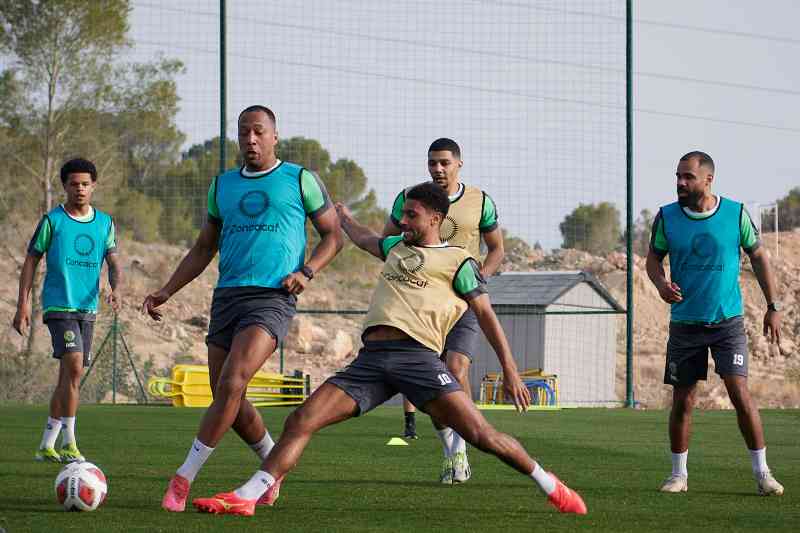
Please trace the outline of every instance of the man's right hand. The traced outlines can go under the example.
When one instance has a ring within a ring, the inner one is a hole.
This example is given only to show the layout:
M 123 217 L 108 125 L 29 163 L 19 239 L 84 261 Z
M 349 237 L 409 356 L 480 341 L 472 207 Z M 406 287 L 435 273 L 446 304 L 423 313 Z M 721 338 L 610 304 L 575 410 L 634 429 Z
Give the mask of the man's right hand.
M 667 281 L 665 280 L 664 282 L 657 285 L 657 289 L 661 298 L 667 303 L 671 304 L 681 302 L 683 299 L 681 289 L 676 283 Z
M 156 321 L 160 321 L 164 315 L 156 309 L 158 307 L 165 303 L 170 297 L 169 293 L 162 289 L 156 292 L 147 295 L 142 305 L 141 310 L 142 313 L 147 313 L 150 317 Z
M 30 309 L 26 306 L 23 307 L 18 307 L 18 308 L 13 320 L 13 327 L 19 334 L 24 336 L 30 326 Z

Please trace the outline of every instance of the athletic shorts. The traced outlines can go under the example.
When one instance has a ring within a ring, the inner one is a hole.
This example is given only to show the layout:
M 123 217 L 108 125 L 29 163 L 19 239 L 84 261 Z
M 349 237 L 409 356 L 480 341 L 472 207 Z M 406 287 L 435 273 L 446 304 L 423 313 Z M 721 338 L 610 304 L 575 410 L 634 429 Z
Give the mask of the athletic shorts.
M 91 350 L 94 327 L 94 320 L 86 320 L 63 318 L 46 318 L 45 322 L 50 332 L 53 349 L 53 357 L 57 359 L 61 359 L 65 353 L 79 352 L 83 354 L 83 366 L 88 367 L 91 363 Z
M 247 327 L 254 325 L 261 327 L 275 339 L 279 344 L 287 334 L 292 319 L 296 313 L 296 297 L 284 290 L 259 287 L 216 288 L 212 301 L 210 320 L 206 344 L 212 344 L 229 351 L 236 335 Z
M 715 324 L 702 325 L 670 323 L 664 379 L 664 384 L 675 385 L 692 385 L 698 381 L 707 379 L 709 349 L 714 360 L 716 373 L 722 376 L 731 375 L 748 376 L 748 350 L 743 317 L 738 316 Z
M 453 351 L 461 353 L 467 356 L 471 362 L 472 362 L 478 346 L 480 328 L 477 317 L 473 311 L 468 308 L 451 329 L 446 338 L 443 357 L 445 357 L 447 351 Z
M 326 381 L 338 387 L 354 399 L 358 406 L 360 415 L 372 410 L 400 392 L 416 406 L 424 411 L 424 405 L 446 393 L 462 390 L 456 378 L 449 372 L 437 353 L 414 340 L 404 340 L 366 341 L 355 360 L 343 370 L 338 372 Z

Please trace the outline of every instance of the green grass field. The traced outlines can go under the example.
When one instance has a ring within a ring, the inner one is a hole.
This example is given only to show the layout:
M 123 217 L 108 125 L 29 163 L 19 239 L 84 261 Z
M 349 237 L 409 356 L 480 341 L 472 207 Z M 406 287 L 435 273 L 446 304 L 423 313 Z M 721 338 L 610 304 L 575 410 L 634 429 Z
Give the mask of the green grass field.
M 449 487 L 436 483 L 441 456 L 439 442 L 423 414 L 418 422 L 421 439 L 406 447 L 384 445 L 403 427 L 400 408 L 387 407 L 321 432 L 310 445 L 300 463 L 284 484 L 276 507 L 258 509 L 255 518 L 204 515 L 192 511 L 176 515 L 164 512 L 158 507 L 167 480 L 182 461 L 194 435 L 202 410 L 128 406 L 84 406 L 79 413 L 77 430 L 81 451 L 104 470 L 109 479 L 109 494 L 104 506 L 94 513 L 66 513 L 56 504 L 52 486 L 59 466 L 32 461 L 46 414 L 45 407 L 0 406 L 2 459 L 0 463 L 0 527 L 11 533 L 26 531 L 236 531 L 245 529 L 263 531 L 565 531 L 588 530 L 621 532 L 684 531 L 800 531 L 800 415 L 798 411 L 763 411 L 767 433 L 769 466 L 787 489 L 784 497 L 757 497 L 748 455 L 738 433 L 734 412 L 696 412 L 690 460 L 690 492 L 682 495 L 661 495 L 656 489 L 669 472 L 665 426 L 666 412 L 586 409 L 516 414 L 512 412 L 485 412 L 487 418 L 499 428 L 517 437 L 538 459 L 583 495 L 590 513 L 583 517 L 559 515 L 547 504 L 532 482 L 492 457 L 471 450 L 472 479 L 466 484 Z M 195 482 L 192 497 L 234 488 L 253 473 L 258 463 L 252 452 L 231 433 L 224 439 Z M 263 409 L 262 414 L 276 437 L 289 410 Z

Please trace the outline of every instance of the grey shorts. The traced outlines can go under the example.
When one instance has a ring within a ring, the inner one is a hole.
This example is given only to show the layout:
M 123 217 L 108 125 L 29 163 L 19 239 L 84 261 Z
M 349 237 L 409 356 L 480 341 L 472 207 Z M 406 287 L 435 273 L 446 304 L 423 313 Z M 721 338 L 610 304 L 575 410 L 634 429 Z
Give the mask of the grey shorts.
M 211 308 L 211 314 L 206 344 L 212 344 L 229 351 L 234 338 L 239 332 L 252 325 L 261 327 L 280 343 L 287 334 L 291 321 L 296 313 L 296 297 L 284 290 L 259 287 L 233 287 L 229 288 L 219 288 L 214 291 Z
M 748 376 L 748 350 L 743 317 L 738 316 L 715 324 L 701 325 L 670 323 L 664 379 L 664 384 L 675 385 L 691 385 L 698 381 L 707 379 L 709 349 L 715 364 L 715 372 L 721 376 L 731 375 Z
M 83 366 L 86 367 L 91 364 L 91 350 L 94 325 L 94 320 L 86 320 L 63 318 L 46 318 L 45 322 L 50 332 L 53 349 L 53 357 L 57 359 L 61 359 L 65 353 L 70 353 L 75 352 L 83 354 Z
M 346 368 L 328 379 L 325 383 L 330 383 L 341 389 L 355 400 L 359 409 L 359 414 L 363 414 L 380 405 L 398 393 L 405 395 L 414 405 L 423 410 L 426 403 L 448 393 L 462 390 L 457 380 L 447 369 L 436 353 L 414 340 L 396 340 L 392 341 L 366 341 L 355 360 Z
M 453 351 L 461 353 L 467 356 L 471 363 L 477 350 L 480 332 L 480 328 L 477 317 L 471 309 L 467 309 L 451 329 L 446 338 L 445 343 L 445 356 L 447 351 Z

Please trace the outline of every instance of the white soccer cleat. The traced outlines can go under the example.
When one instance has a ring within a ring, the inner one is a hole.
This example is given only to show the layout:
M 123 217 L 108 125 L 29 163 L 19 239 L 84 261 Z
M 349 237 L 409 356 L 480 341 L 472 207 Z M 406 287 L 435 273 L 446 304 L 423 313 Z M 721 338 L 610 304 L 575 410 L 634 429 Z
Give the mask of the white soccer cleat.
M 457 452 L 452 459 L 452 478 L 454 483 L 462 483 L 467 481 L 471 475 L 471 471 L 467 456 L 465 452 Z
M 454 481 L 453 457 L 448 457 L 443 460 L 441 468 L 439 480 L 441 484 L 445 484 L 452 485 Z
M 685 476 L 675 475 L 671 475 L 662 485 L 659 490 L 665 493 L 674 493 L 687 492 L 688 488 L 688 478 Z
M 758 493 L 763 496 L 781 496 L 784 492 L 784 488 L 772 475 L 770 471 L 766 471 L 757 475 Z

